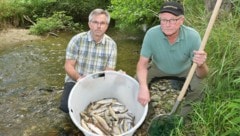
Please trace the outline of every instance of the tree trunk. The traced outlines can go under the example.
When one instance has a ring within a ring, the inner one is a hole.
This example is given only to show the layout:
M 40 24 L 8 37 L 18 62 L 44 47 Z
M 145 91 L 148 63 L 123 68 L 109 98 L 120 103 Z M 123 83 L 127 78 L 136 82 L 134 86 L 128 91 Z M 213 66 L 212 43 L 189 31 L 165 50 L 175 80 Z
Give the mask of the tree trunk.
M 232 4 L 230 0 L 223 0 L 222 2 L 221 9 L 226 12 L 230 12 L 232 8 L 233 5 Z M 208 12 L 212 12 L 215 6 L 215 4 L 217 0 L 204 0 L 205 2 L 205 7 Z

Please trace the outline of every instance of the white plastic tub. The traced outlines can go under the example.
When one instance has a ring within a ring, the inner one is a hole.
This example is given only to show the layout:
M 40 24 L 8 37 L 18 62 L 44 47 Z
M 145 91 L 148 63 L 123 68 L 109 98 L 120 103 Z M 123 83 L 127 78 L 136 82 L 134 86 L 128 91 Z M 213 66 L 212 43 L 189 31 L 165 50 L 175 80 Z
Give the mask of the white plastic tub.
M 96 101 L 105 98 L 117 98 L 122 104 L 126 105 L 129 111 L 135 115 L 135 126 L 128 131 L 122 134 L 124 136 L 132 136 L 137 129 L 138 129 L 145 119 L 148 111 L 148 105 L 143 107 L 137 100 L 138 91 L 139 89 L 139 85 L 137 81 L 128 75 L 113 71 L 106 71 L 104 72 L 96 73 L 87 76 L 78 82 L 76 84 L 73 88 L 70 94 L 69 99 L 69 113 L 72 120 L 77 127 L 87 136 L 97 136 L 97 134 L 92 133 L 81 127 L 80 122 L 80 112 L 84 111 L 86 107 L 90 104 L 90 102 Z

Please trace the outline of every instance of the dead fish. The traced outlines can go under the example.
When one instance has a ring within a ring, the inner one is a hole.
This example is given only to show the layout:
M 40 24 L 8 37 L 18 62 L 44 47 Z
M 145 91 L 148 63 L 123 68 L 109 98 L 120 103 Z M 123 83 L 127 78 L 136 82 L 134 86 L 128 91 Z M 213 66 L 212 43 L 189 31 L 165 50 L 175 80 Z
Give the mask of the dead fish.
M 124 120 L 123 121 L 123 129 L 125 133 L 127 131 L 133 127 L 132 124 L 132 120 L 126 119 Z
M 81 118 L 82 118 L 86 121 L 88 121 L 90 119 L 86 114 L 85 112 L 81 112 L 80 114 Z
M 94 103 L 90 103 L 89 108 L 91 109 L 89 110 L 94 110 L 98 109 L 101 105 L 102 104 Z
M 105 129 L 108 131 L 111 131 L 111 129 L 108 125 L 106 121 L 101 117 L 97 115 L 93 115 L 94 119 L 95 117 L 96 119 L 104 128 Z
M 109 127 L 113 127 L 114 122 L 114 118 L 111 116 L 110 115 L 109 111 L 105 111 L 107 112 L 104 112 L 104 118 L 105 120 L 109 126 Z
M 115 98 L 104 98 L 104 99 L 90 103 L 84 111 L 80 113 L 81 119 L 85 121 L 81 121 L 81 125 L 87 130 L 87 128 L 92 132 L 101 135 L 120 135 L 125 132 L 131 129 L 134 125 L 135 116 L 128 110 L 126 106 L 121 103 Z
M 117 101 L 117 99 L 115 98 L 105 98 L 96 102 L 98 104 L 107 104 L 112 103 Z
M 103 136 L 104 134 L 100 129 L 93 124 L 91 123 L 87 123 L 88 128 L 89 128 L 95 133 L 99 135 L 102 135 Z
M 81 126 L 88 131 L 90 131 L 90 130 L 87 125 L 87 123 L 83 120 L 81 120 Z
M 110 131 L 105 129 L 94 116 L 92 119 L 93 120 L 93 124 L 101 130 L 104 134 L 105 135 L 110 135 Z
M 115 135 L 119 135 L 123 133 L 123 131 L 121 131 L 119 126 L 116 121 L 113 125 L 113 134 Z
M 128 112 L 127 113 L 121 114 L 116 114 L 117 118 L 120 119 L 129 119 L 133 121 L 135 117 L 134 116 L 134 115 Z
M 95 114 L 100 114 L 106 111 L 107 109 L 108 111 L 108 107 L 106 106 L 104 107 L 102 107 L 95 110 L 89 109 L 88 108 L 88 113 Z
M 119 120 L 118 116 L 116 116 L 116 114 L 112 108 L 113 107 L 109 106 L 109 112 L 116 122 L 117 121 Z
M 117 113 L 125 113 L 129 110 L 125 107 L 127 106 L 121 105 L 113 105 L 111 106 L 114 112 Z

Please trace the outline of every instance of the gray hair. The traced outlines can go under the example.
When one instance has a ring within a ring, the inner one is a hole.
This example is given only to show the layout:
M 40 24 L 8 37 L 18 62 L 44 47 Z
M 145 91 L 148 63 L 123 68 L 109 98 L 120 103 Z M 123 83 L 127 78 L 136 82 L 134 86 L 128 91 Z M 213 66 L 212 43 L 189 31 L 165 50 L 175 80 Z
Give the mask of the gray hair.
M 89 22 L 92 21 L 93 17 L 93 16 L 102 14 L 106 15 L 107 19 L 107 22 L 109 25 L 110 21 L 110 15 L 108 11 L 107 10 L 99 9 L 94 9 L 89 15 L 88 20 L 89 18 Z

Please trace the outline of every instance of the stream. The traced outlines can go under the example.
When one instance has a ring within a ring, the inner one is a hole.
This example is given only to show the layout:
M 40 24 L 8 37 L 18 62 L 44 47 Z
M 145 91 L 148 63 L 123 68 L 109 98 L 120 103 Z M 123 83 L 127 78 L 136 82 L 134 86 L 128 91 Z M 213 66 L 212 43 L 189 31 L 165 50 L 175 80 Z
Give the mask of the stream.
M 81 136 L 83 135 L 79 129 L 74 125 L 69 115 L 58 109 L 63 88 L 65 73 L 63 65 L 65 60 L 65 50 L 68 42 L 74 34 L 66 33 L 61 33 L 58 38 L 50 36 L 44 39 L 19 43 L 13 46 L 5 47 L 4 50 L 0 50 L 0 114 L 1 112 L 0 121 L 0 136 L 76 136 Z M 118 61 L 116 70 L 123 70 L 132 77 L 135 73 L 136 65 L 138 60 L 142 37 L 125 35 L 123 32 L 109 31 L 109 35 L 115 40 L 118 46 Z

